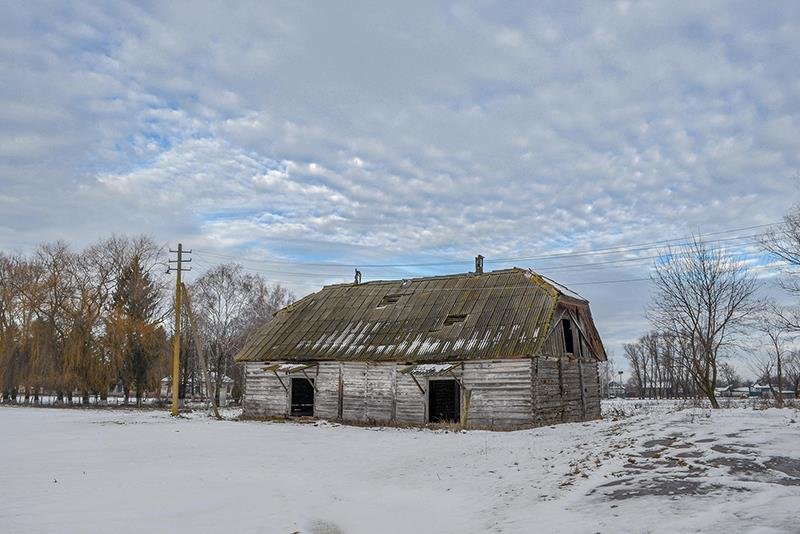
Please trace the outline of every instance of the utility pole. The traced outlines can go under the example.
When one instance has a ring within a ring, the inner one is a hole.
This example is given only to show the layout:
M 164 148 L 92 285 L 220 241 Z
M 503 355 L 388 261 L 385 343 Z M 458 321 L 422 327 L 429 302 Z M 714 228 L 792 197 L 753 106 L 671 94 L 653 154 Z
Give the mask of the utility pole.
M 167 273 L 173 270 L 177 271 L 175 305 L 175 323 L 173 345 L 172 378 L 172 405 L 171 414 L 176 417 L 179 412 L 179 390 L 180 368 L 180 330 L 182 291 L 181 273 L 190 271 L 191 267 L 187 268 L 183 268 L 183 263 L 189 263 L 192 259 L 184 260 L 183 253 L 191 254 L 191 250 L 185 252 L 180 242 L 176 251 L 170 249 L 170 253 L 177 253 L 177 260 L 169 259 L 170 264 L 176 263 L 177 267 L 169 267 Z

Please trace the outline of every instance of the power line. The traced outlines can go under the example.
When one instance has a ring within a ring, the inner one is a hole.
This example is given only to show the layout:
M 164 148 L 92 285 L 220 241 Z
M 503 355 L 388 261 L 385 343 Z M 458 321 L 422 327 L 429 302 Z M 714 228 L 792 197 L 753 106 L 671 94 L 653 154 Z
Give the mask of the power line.
M 674 253 L 661 254 L 584 263 L 548 266 L 536 266 L 535 270 L 554 272 L 578 272 L 590 270 L 595 270 L 598 266 L 647 262 L 659 258 L 673 257 Z M 279 269 L 272 269 L 263 267 L 255 268 L 249 266 L 247 270 L 268 274 L 279 274 L 284 276 L 299 277 L 326 278 L 340 275 L 335 272 L 313 272 Z M 758 258 L 760 253 L 738 253 L 726 255 L 732 259 Z M 752 237 L 753 236 L 739 236 L 722 240 L 711 241 L 707 243 L 719 243 Z M 756 241 L 747 241 L 733 245 L 737 247 L 746 247 L 759 243 Z M 216 264 L 211 257 L 204 262 L 209 265 Z M 726 247 L 719 246 L 709 249 L 713 251 L 722 250 Z M 337 269 L 347 269 L 343 266 L 336 266 Z M 253 260 L 243 259 L 248 262 Z
M 600 285 L 643 282 L 650 281 L 651 277 L 639 277 L 637 278 L 630 278 L 603 280 L 564 282 L 565 283 L 553 282 L 557 285 L 561 285 L 567 288 L 574 286 L 583 286 Z M 775 264 L 767 264 L 750 268 L 751 270 L 760 272 L 782 270 L 783 266 Z M 425 291 L 465 291 L 475 288 L 438 288 L 436 289 L 429 289 L 417 290 L 414 292 Z M 323 275 L 322 278 L 340 278 L 343 280 L 334 283 L 348 284 L 349 277 L 342 275 Z M 527 287 L 529 286 L 496 286 L 488 289 L 495 289 L 500 288 L 507 289 Z M 364 282 L 365 284 L 385 281 L 386 282 L 393 282 L 397 280 L 383 280 L 377 279 L 372 281 Z M 287 280 L 264 279 L 267 281 L 282 284 Z M 261 273 L 259 269 L 254 269 L 242 266 L 246 270 L 257 273 Z M 212 263 L 202 262 L 206 266 L 213 267 L 217 265 Z
M 562 265 L 546 267 L 538 267 L 539 270 L 584 270 L 583 267 L 591 267 L 624 263 L 645 262 L 660 258 L 673 257 L 674 253 L 660 254 L 619 259 L 562 266 Z M 749 242 L 738 243 L 733 246 L 739 247 L 747 247 L 758 243 L 758 241 L 747 241 Z M 736 254 L 736 256 L 746 257 L 751 256 L 755 257 L 762 255 L 759 253 L 747 253 L 743 254 Z M 723 246 L 709 249 L 711 251 L 716 251 L 723 250 Z M 735 255 L 729 255 L 731 258 Z
M 664 254 L 634 258 L 630 258 L 590 263 L 585 263 L 570 265 L 562 265 L 546 267 L 535 267 L 534 271 L 549 272 L 577 272 L 598 270 L 597 266 L 613 265 L 622 263 L 641 262 L 651 261 L 658 258 L 665 258 L 674 256 L 674 254 Z M 346 275 L 340 273 L 302 272 L 257 268 L 243 265 L 243 268 L 253 272 L 278 274 L 291 277 L 305 277 L 318 279 L 336 277 Z M 734 254 L 726 254 L 725 257 L 732 260 L 743 261 L 750 259 L 756 259 L 762 257 L 762 253 L 736 253 Z M 219 264 L 209 261 L 201 260 L 201 264 L 208 266 L 215 266 Z M 712 250 L 722 250 L 722 248 L 709 249 Z
M 219 266 L 222 263 L 216 263 L 203 260 L 197 257 L 194 257 L 196 265 L 212 268 Z M 240 264 L 244 270 L 259 274 L 265 273 L 265 271 Z M 288 281 L 285 279 L 279 279 L 262 277 L 262 279 L 268 282 L 283 284 Z M 334 277 L 339 277 L 339 273 L 331 273 L 331 274 L 316 276 L 318 279 Z M 309 281 L 310 282 L 296 282 L 299 283 L 305 283 L 308 285 L 317 285 L 317 283 Z M 291 273 L 274 271 L 276 273 L 291 276 Z M 343 275 L 340 276 L 343 278 L 350 278 Z
M 383 263 L 351 263 L 329 262 L 309 262 L 274 259 L 270 260 L 259 258 L 251 258 L 211 251 L 197 250 L 201 253 L 208 256 L 267 264 L 313 266 L 323 267 L 370 268 L 430 267 L 470 263 L 473 259 L 455 260 L 445 260 L 437 262 Z M 683 237 L 626 245 L 594 249 L 590 250 L 504 258 L 486 259 L 486 263 L 508 263 L 518 261 L 532 261 L 585 256 L 643 251 L 671 245 L 675 246 L 692 239 L 692 235 Z M 781 222 L 768 223 L 724 230 L 702 234 L 706 236 L 722 235 L 742 231 L 775 226 Z M 705 241 L 709 243 L 732 241 L 746 238 L 751 239 L 761 235 L 757 233 L 745 235 Z

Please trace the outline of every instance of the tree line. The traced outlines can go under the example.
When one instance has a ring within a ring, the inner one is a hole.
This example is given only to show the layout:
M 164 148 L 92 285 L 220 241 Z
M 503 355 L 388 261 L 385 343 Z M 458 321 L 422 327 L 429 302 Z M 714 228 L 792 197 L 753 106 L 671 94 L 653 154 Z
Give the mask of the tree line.
M 742 381 L 733 367 L 723 359 L 735 353 L 746 354 L 753 372 L 770 390 L 777 404 L 783 405 L 785 392 L 791 391 L 794 397 L 800 389 L 800 352 L 790 349 L 790 342 L 800 334 L 800 314 L 796 307 L 783 307 L 761 296 L 761 286 L 753 269 L 744 261 L 706 243 L 701 238 L 694 238 L 690 242 L 661 251 L 654 265 L 651 276 L 654 292 L 646 315 L 654 330 L 624 346 L 625 357 L 630 367 L 629 387 L 633 394 L 645 397 L 685 397 L 698 395 L 706 397 L 714 408 L 720 407 L 715 393 L 719 386 L 739 386 Z M 800 279 L 796 268 L 800 265 L 800 205 L 786 215 L 778 227 L 761 236 L 760 243 L 764 253 L 779 261 L 784 268 L 779 283 L 791 295 L 800 296 Z
M 174 312 L 174 281 L 166 274 L 167 250 L 149 237 L 111 236 L 77 251 L 64 242 L 44 243 L 30 255 L 0 253 L 0 391 L 4 402 L 39 402 L 44 395 L 55 397 L 56 402 L 73 402 L 73 393 L 78 393 L 76 402 L 106 401 L 110 389 L 122 390 L 126 404 L 130 400 L 140 404 L 145 395 L 158 395 L 161 379 L 169 375 L 172 339 L 171 322 Z M 258 275 L 246 273 L 240 264 L 230 263 L 213 267 L 185 288 L 193 303 L 191 317 L 186 308 L 182 313 L 180 397 L 186 396 L 188 386 L 199 383 L 201 351 L 213 379 L 215 396 L 219 395 L 225 375 L 234 379 L 234 396 L 241 394 L 242 377 L 232 358 L 251 333 L 294 297 L 281 285 L 272 285 Z

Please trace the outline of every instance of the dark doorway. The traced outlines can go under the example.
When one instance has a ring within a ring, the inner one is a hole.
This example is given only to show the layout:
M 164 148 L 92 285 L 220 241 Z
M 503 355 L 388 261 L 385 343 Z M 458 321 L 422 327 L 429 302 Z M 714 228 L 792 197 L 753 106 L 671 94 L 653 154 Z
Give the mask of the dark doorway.
M 429 421 L 434 423 L 445 422 L 460 422 L 460 388 L 456 380 L 429 380 Z
M 572 331 L 571 321 L 568 319 L 563 319 L 562 324 L 564 339 L 565 352 L 568 354 L 574 354 L 573 332 Z
M 290 412 L 292 416 L 313 416 L 314 404 L 314 396 L 313 379 L 301 378 L 292 378 L 291 387 L 291 410 Z

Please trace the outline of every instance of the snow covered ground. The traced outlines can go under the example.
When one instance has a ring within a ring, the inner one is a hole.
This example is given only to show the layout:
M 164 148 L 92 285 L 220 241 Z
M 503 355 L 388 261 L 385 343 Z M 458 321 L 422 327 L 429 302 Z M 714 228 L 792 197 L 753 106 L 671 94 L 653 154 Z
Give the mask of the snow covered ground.
M 613 401 L 605 405 L 606 420 L 511 432 L 453 432 L 391 428 L 369 429 L 323 423 L 311 424 L 215 421 L 198 414 L 173 420 L 167 413 L 152 411 L 0 407 L 0 532 L 195 532 L 338 533 L 475 532 L 800 532 L 800 412 L 790 409 L 756 410 L 746 407 L 716 411 L 700 408 L 681 409 L 676 402 Z

